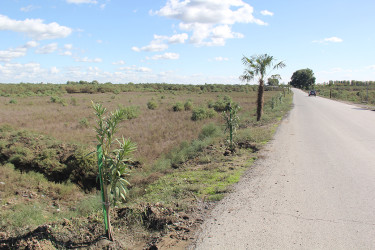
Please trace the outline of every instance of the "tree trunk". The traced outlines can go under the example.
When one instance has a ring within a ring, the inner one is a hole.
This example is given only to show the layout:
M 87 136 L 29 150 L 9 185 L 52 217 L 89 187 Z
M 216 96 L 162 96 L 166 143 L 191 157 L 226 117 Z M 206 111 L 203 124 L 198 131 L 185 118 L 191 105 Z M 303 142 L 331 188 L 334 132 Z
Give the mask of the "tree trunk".
M 106 184 L 104 184 L 103 186 L 105 205 L 104 203 L 105 211 L 105 217 L 104 219 L 106 223 L 107 228 L 105 228 L 105 232 L 108 239 L 108 240 L 113 241 L 112 229 L 110 221 L 110 202 L 108 194 L 108 189 Z M 104 180 L 103 181 L 104 183 Z
M 257 121 L 260 121 L 263 111 L 264 95 L 264 83 L 263 79 L 260 79 L 259 82 L 258 92 L 257 103 Z
M 108 239 L 108 240 L 112 241 L 114 240 L 113 237 L 112 228 L 110 220 L 110 206 L 108 205 L 106 205 L 107 215 L 108 230 L 106 230 L 106 235 Z

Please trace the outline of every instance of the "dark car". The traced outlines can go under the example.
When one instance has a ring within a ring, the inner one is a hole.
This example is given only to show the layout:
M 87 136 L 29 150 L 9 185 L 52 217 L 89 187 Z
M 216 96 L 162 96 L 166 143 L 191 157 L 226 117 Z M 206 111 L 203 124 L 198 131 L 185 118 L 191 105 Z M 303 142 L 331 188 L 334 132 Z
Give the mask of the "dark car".
M 311 90 L 310 92 L 309 90 L 309 96 L 313 96 L 311 95 L 316 96 L 316 91 L 315 90 Z

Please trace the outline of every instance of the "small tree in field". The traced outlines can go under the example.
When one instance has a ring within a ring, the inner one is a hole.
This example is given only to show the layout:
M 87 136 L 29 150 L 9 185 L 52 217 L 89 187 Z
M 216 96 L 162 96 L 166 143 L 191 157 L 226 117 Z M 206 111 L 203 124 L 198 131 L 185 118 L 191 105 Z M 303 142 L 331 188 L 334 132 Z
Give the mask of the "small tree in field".
M 106 235 L 109 240 L 113 241 L 112 229 L 110 219 L 110 209 L 112 204 L 115 205 L 118 200 L 121 199 L 125 200 L 127 193 L 127 186 L 129 183 L 125 178 L 129 173 L 129 167 L 127 163 L 131 161 L 130 156 L 136 149 L 136 145 L 129 140 L 124 139 L 124 137 L 120 140 L 113 137 L 117 131 L 119 122 L 124 119 L 125 114 L 123 109 L 118 109 L 105 118 L 106 110 L 101 104 L 93 104 L 93 108 L 97 117 L 97 126 L 95 127 L 97 142 L 98 140 L 97 152 L 101 193 L 103 208 L 104 220 Z M 117 148 L 113 144 L 117 142 Z
M 243 56 L 242 61 L 246 68 L 243 75 L 240 76 L 240 80 L 249 82 L 258 76 L 259 78 L 258 82 L 259 82 L 257 102 L 257 121 L 259 121 L 262 115 L 263 110 L 264 98 L 264 80 L 267 75 L 267 70 L 272 67 L 271 71 L 275 69 L 282 68 L 286 66 L 284 62 L 275 63 L 275 59 L 272 56 L 265 54 L 261 55 L 254 55 L 250 58 Z
M 239 118 L 237 114 L 237 113 L 240 109 L 240 106 L 237 104 L 233 104 L 232 102 L 228 102 L 228 103 L 224 112 L 223 110 L 223 116 L 226 122 L 226 127 L 225 131 L 229 131 L 229 140 L 228 138 L 229 150 L 233 153 L 235 149 L 235 145 L 233 139 L 234 135 L 239 124 Z

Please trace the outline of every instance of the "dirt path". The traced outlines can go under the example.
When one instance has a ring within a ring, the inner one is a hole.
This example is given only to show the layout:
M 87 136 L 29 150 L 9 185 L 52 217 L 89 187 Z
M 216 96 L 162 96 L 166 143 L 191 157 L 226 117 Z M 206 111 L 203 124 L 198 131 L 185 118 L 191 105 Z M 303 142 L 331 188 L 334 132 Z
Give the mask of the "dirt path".
M 302 91 L 294 90 L 294 108 L 279 128 L 273 141 L 267 147 L 257 162 L 236 187 L 234 192 L 227 196 L 214 210 L 211 217 L 203 225 L 193 249 L 375 249 L 375 112 L 318 97 L 308 97 Z

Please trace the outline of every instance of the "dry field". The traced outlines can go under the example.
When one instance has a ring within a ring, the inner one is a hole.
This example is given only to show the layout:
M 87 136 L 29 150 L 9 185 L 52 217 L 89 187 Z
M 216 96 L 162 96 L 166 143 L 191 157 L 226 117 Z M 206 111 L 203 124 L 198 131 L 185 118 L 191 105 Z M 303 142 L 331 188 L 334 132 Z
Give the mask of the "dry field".
M 38 96 L 26 96 L 18 92 L 8 96 L 0 96 L 0 217 L 5 219 L 0 220 L 0 248 L 41 248 L 45 249 L 86 247 L 122 249 L 151 249 L 155 246 L 169 245 L 173 249 L 185 247 L 214 202 L 222 199 L 232 184 L 236 183 L 257 157 L 257 152 L 272 136 L 278 122 L 290 109 L 292 96 L 288 94 L 283 98 L 281 91 L 266 91 L 264 115 L 260 122 L 255 121 L 256 91 L 232 92 L 176 91 L 163 90 L 159 92 L 77 93 L 72 93 Z M 117 135 L 132 139 L 139 146 L 133 158 L 140 163 L 133 166 L 129 178 L 129 193 L 126 202 L 113 209 L 112 215 L 116 241 L 104 246 L 102 239 L 103 231 L 101 205 L 96 188 L 97 169 L 95 155 L 88 155 L 96 146 L 95 119 L 91 101 L 103 104 L 110 112 L 119 107 L 138 107 L 140 113 L 136 118 L 123 121 Z M 190 100 L 194 107 L 206 107 L 227 96 L 241 106 L 239 130 L 236 137 L 238 148 L 236 152 L 227 154 L 227 149 L 224 119 L 219 112 L 212 118 L 192 121 L 192 110 L 173 111 L 173 105 Z M 156 109 L 149 109 L 148 104 L 152 100 L 156 105 Z
M 184 102 L 190 99 L 195 107 L 202 105 L 206 107 L 209 100 L 216 101 L 218 96 L 227 95 L 240 104 L 242 113 L 251 114 L 255 107 L 255 100 L 256 92 L 206 93 L 201 94 L 177 92 L 177 94 L 172 93 L 136 92 L 124 92 L 116 95 L 112 93 L 82 94 L 66 94 L 61 97 L 65 104 L 53 103 L 50 97 L 24 97 L 20 98 L 0 97 L 0 124 L 8 124 L 17 129 L 26 129 L 49 135 L 64 142 L 71 142 L 95 146 L 95 134 L 93 128 L 95 121 L 91 101 L 103 103 L 108 110 L 112 111 L 120 105 L 127 106 L 140 106 L 140 117 L 123 122 L 118 134 L 131 139 L 137 143 L 138 147 L 135 158 L 145 163 L 150 163 L 161 155 L 166 153 L 182 142 L 196 139 L 203 125 L 210 122 L 223 123 L 222 118 L 219 114 L 214 118 L 198 121 L 191 121 L 191 111 L 172 112 L 172 106 L 177 102 Z M 153 99 L 158 105 L 157 109 L 151 110 L 147 108 L 147 102 Z M 265 100 L 266 102 L 276 93 L 272 92 L 265 92 Z M 16 99 L 16 103 L 10 103 L 11 99 Z

